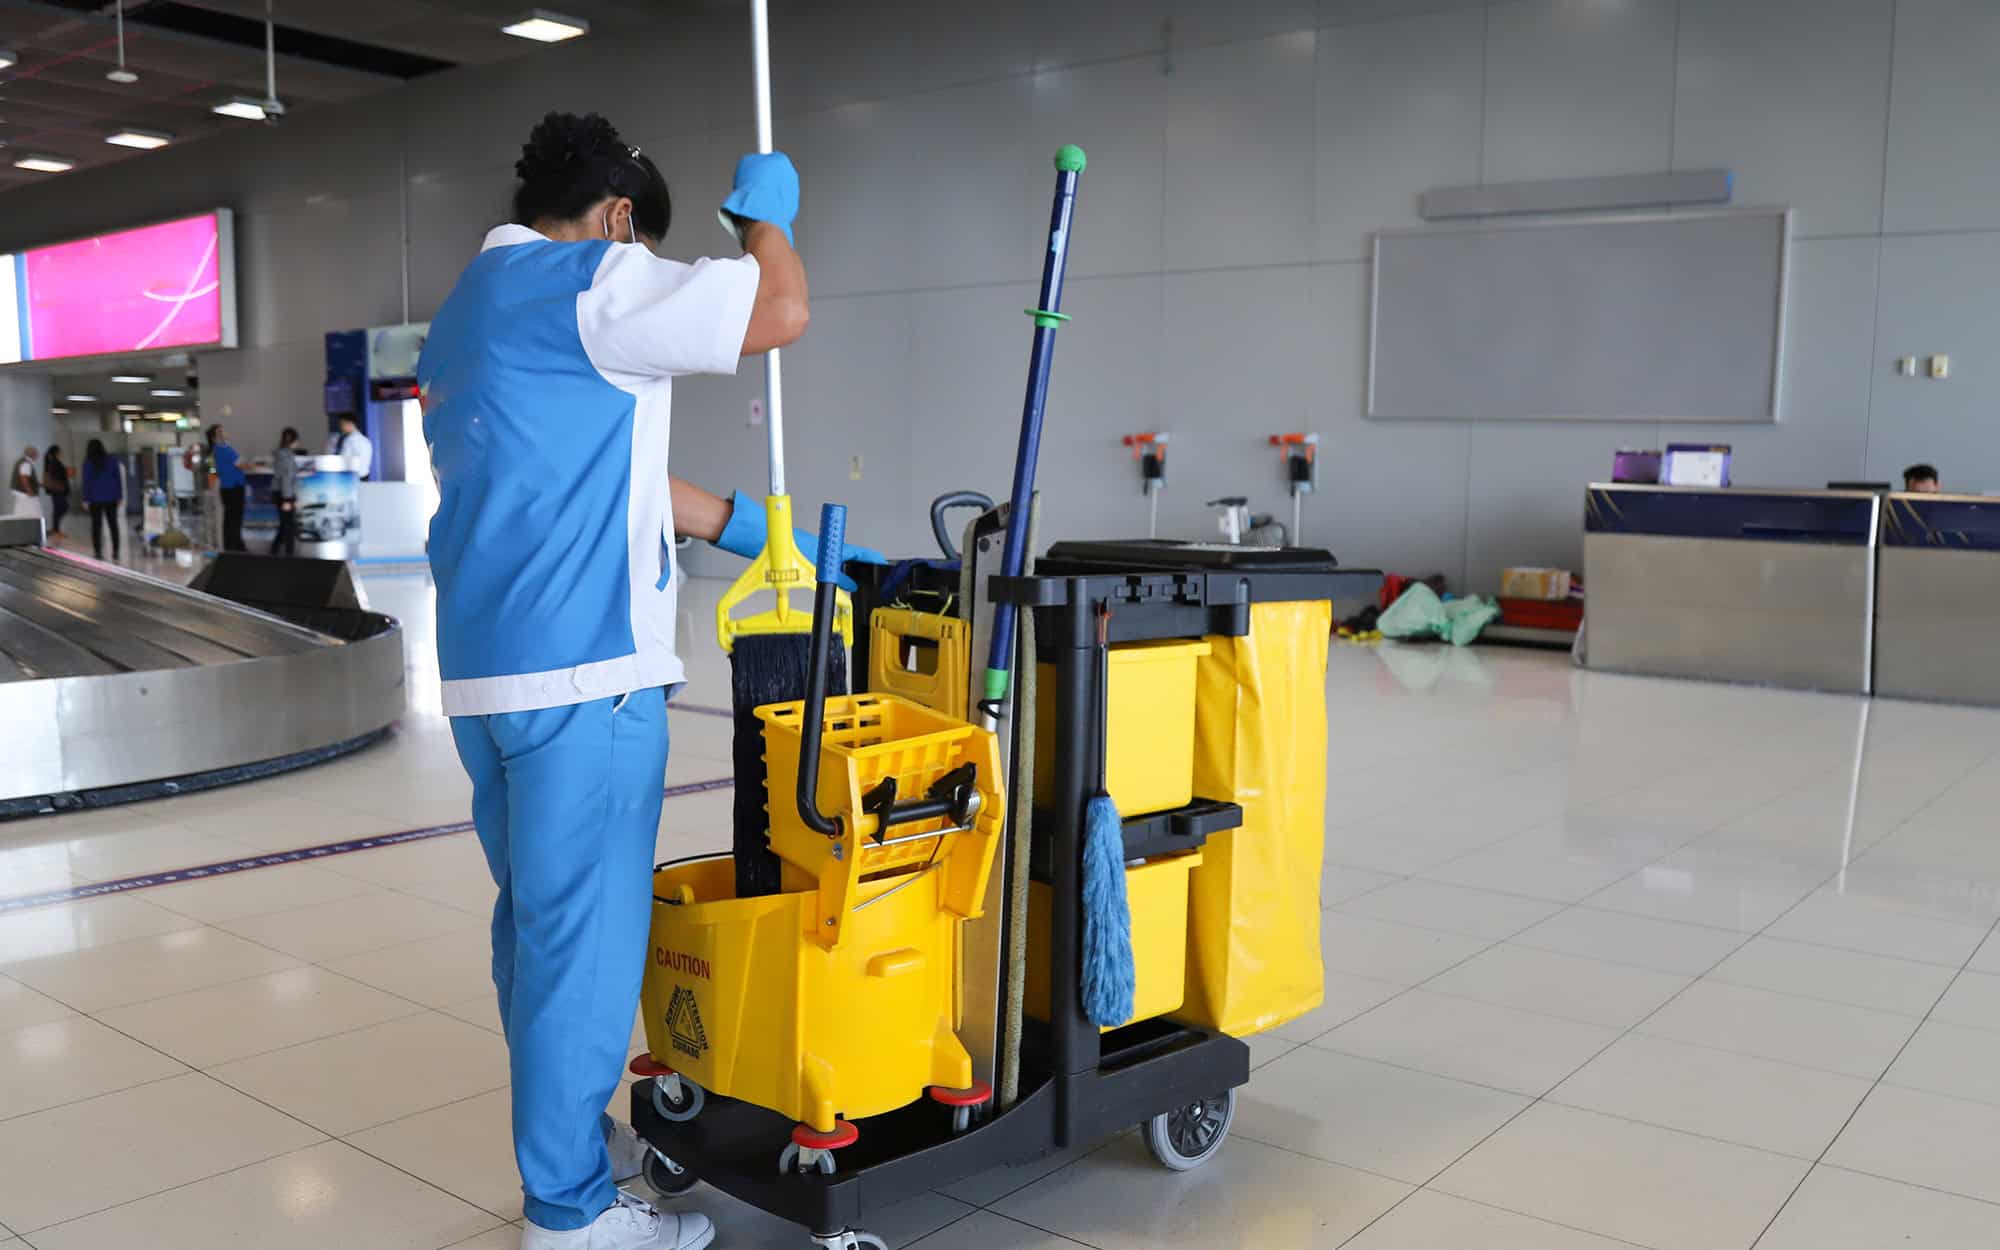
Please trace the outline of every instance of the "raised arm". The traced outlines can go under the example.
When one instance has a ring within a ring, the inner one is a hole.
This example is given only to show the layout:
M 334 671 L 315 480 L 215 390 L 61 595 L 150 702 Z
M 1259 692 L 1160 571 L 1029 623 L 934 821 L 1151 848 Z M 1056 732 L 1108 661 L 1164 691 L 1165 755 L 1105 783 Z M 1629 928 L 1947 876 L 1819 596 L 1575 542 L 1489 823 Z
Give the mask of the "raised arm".
M 742 220 L 745 254 L 757 260 L 760 280 L 742 347 L 743 355 L 754 355 L 791 345 L 803 334 L 810 317 L 805 270 L 799 256 L 781 228 L 769 222 Z

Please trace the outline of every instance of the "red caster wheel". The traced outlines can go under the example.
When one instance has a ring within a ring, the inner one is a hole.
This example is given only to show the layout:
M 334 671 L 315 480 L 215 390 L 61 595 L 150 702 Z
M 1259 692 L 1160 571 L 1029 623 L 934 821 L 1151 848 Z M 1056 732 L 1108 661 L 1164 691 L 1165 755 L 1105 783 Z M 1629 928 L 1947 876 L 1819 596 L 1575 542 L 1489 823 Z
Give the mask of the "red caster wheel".
M 804 1124 L 797 1125 L 793 1130 L 791 1143 L 781 1153 L 778 1169 L 781 1174 L 806 1173 L 816 1170 L 823 1175 L 833 1175 L 836 1170 L 834 1152 L 858 1142 L 859 1133 L 854 1124 L 838 1119 L 832 1132 L 824 1134 Z
M 975 1081 L 972 1086 L 962 1089 L 932 1086 L 927 1089 L 928 1096 L 935 1102 L 953 1110 L 952 1129 L 954 1135 L 963 1134 L 976 1122 L 984 1119 L 992 1104 L 994 1095 L 989 1082 Z
M 641 1054 L 633 1059 L 628 1066 L 633 1075 L 653 1078 L 652 1099 L 655 1110 L 662 1118 L 671 1122 L 684 1122 L 694 1119 L 704 1107 L 705 1095 L 700 1086 L 647 1054 Z

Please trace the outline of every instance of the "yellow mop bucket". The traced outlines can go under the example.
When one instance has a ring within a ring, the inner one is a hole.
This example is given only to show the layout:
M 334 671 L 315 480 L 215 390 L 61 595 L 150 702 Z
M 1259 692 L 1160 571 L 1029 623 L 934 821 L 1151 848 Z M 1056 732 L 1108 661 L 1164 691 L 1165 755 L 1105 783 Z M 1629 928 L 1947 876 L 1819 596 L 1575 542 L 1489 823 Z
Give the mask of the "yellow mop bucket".
M 812 891 L 736 899 L 733 859 L 722 856 L 657 869 L 649 958 L 641 998 L 651 1055 L 707 1090 L 777 1111 L 826 1134 L 837 1121 L 880 1114 L 913 1102 L 930 1086 L 965 1089 L 974 1081 L 970 1057 L 955 1035 L 960 918 L 944 904 L 947 879 L 937 872 L 906 873 L 859 882 L 838 945 L 828 948 L 800 937 L 817 922 L 818 898 Z

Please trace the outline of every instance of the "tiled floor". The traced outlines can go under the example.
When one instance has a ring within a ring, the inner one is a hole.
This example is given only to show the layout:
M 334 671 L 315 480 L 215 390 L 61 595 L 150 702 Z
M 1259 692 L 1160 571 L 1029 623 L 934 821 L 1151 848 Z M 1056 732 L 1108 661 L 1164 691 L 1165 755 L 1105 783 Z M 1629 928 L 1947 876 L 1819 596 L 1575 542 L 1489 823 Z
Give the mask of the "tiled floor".
M 2000 714 L 1579 674 L 1558 654 L 1341 647 L 1332 654 L 1324 929 L 1327 1005 L 1258 1039 L 1231 1143 L 1210 1167 L 1178 1177 L 1153 1166 L 1135 1136 L 953 1185 L 887 1215 L 876 1228 L 894 1244 L 946 1250 L 1225 1245 L 1270 1250 L 1857 1250 L 1992 1247 L 2000 1214 L 2000 837 Z M 521 1206 L 508 1146 L 506 1067 L 487 981 L 483 914 L 493 895 L 472 837 L 455 835 L 396 848 L 0 915 L 0 1247 L 309 1250 L 512 1250 Z M 411 637 L 413 709 L 395 738 L 359 757 L 252 786 L 104 812 L 0 826 L 0 897 L 239 855 L 463 819 L 467 793 L 436 705 L 428 585 L 418 576 L 374 576 L 368 590 Z M 729 723 L 693 709 L 727 703 L 726 669 L 703 632 L 715 587 L 695 584 L 683 628 L 694 676 L 674 715 L 673 783 L 727 776 Z M 660 825 L 663 856 L 722 846 L 730 797 L 723 791 L 670 800 Z M 800 1233 L 711 1193 L 701 1193 L 729 1247 L 801 1246 Z

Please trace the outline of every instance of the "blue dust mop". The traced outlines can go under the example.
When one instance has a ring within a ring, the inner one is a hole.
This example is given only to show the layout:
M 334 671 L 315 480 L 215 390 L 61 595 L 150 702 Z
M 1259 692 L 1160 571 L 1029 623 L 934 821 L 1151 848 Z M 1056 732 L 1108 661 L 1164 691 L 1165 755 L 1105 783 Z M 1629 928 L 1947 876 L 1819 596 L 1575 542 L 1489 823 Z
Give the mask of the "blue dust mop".
M 1122 822 L 1117 807 L 1105 788 L 1103 772 L 1106 751 L 1099 736 L 1099 791 L 1086 804 L 1082 848 L 1082 897 L 1083 915 L 1081 985 L 1082 1006 L 1087 1020 L 1101 1028 L 1126 1024 L 1135 1011 L 1136 969 L 1131 938 L 1131 922 L 1126 883 Z M 1100 604 L 1097 623 L 1098 711 L 1101 723 L 1107 719 L 1109 606 Z

